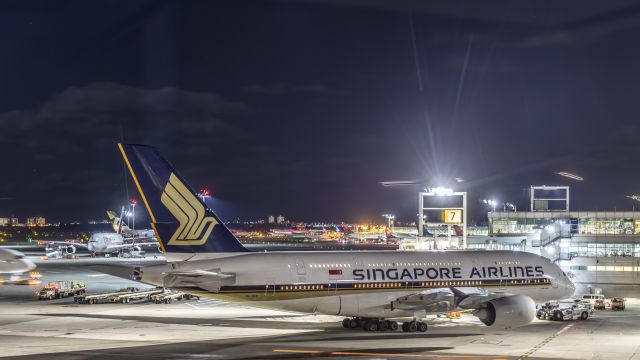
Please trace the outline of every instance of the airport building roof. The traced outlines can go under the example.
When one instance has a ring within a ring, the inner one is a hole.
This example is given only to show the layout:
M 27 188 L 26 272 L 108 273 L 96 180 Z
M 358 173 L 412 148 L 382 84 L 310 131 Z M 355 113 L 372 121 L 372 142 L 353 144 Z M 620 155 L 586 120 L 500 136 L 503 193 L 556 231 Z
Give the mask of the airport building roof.
M 558 219 L 586 218 L 593 219 L 640 219 L 640 212 L 634 211 L 545 211 L 525 212 L 519 211 L 517 212 L 501 211 L 489 212 L 488 215 L 489 220 L 494 219 Z

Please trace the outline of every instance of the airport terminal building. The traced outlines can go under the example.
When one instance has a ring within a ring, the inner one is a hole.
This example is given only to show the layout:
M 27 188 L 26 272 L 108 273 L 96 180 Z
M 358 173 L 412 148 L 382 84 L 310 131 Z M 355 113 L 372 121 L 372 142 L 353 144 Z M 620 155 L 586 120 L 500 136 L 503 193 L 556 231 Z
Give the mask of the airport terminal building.
M 467 235 L 465 242 L 460 236 L 449 231 L 438 233 L 438 227 L 430 228 L 416 239 L 404 241 L 401 245 L 401 249 L 409 250 L 452 249 L 460 248 L 473 249 L 526 251 L 544 256 L 560 266 L 575 283 L 580 293 L 595 293 L 602 292 L 607 296 L 640 296 L 640 212 L 630 211 L 571 211 L 569 205 L 569 186 L 531 186 L 530 210 L 524 211 L 506 211 L 507 205 L 500 211 L 492 211 L 488 212 L 488 227 L 481 231 L 472 231 L 474 227 L 465 227 Z M 466 212 L 466 205 L 461 209 Z
M 469 242 L 469 248 L 506 249 L 530 251 L 542 255 L 559 264 L 584 292 L 604 292 L 606 296 L 625 296 L 638 295 L 640 291 L 640 212 L 528 211 L 526 212 L 488 212 L 489 228 L 489 236 L 483 239 L 479 237 Z

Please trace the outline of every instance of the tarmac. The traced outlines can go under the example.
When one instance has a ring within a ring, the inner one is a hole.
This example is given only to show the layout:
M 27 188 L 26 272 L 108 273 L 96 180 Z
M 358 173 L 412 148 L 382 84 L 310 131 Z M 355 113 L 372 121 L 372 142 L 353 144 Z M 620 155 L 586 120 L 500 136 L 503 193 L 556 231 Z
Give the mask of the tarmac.
M 496 329 L 482 325 L 473 315 L 465 315 L 459 320 L 428 318 L 429 329 L 426 333 L 372 332 L 343 329 L 340 317 L 292 313 L 252 307 L 245 303 L 231 303 L 209 298 L 165 304 L 146 303 L 78 305 L 70 298 L 48 301 L 35 300 L 35 291 L 42 286 L 0 285 L 0 357 L 20 359 L 121 359 L 125 358 L 192 359 L 295 359 L 312 357 L 318 359 L 612 359 L 640 360 L 640 300 L 629 299 L 625 312 L 597 311 L 586 321 L 553 322 L 536 320 L 530 325 L 510 330 Z M 83 262 L 77 263 L 62 261 L 38 264 L 43 283 L 54 280 L 78 280 L 87 283 L 89 293 L 105 292 L 129 286 L 144 288 L 142 284 L 100 273 Z M 99 264 L 108 260 L 96 260 Z

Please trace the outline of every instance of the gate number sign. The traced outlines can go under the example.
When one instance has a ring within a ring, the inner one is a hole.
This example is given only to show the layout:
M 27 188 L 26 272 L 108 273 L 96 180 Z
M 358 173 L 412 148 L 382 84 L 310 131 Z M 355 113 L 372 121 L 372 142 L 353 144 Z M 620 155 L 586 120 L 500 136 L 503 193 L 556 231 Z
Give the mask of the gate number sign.
M 462 223 L 462 210 L 458 209 L 447 209 L 443 211 L 444 213 L 444 222 L 448 224 L 458 224 Z

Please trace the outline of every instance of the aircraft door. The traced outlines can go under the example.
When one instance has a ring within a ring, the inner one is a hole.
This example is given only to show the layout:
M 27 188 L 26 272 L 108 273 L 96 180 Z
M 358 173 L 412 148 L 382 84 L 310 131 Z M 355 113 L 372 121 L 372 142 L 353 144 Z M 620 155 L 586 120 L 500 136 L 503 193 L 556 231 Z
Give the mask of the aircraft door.
M 507 281 L 509 280 L 504 279 L 500 279 L 500 285 L 499 289 L 502 293 L 503 292 L 507 291 Z
M 266 282 L 265 280 L 265 296 L 266 296 L 270 297 L 275 295 L 275 291 L 276 287 L 275 285 L 275 281 L 271 280 L 267 280 Z
M 297 258 L 295 261 L 296 268 L 297 272 L 297 275 L 306 275 L 306 270 L 304 260 L 301 258 Z
M 338 281 L 336 280 L 330 280 L 328 284 L 328 293 L 329 295 L 333 295 L 337 294 L 338 285 Z

